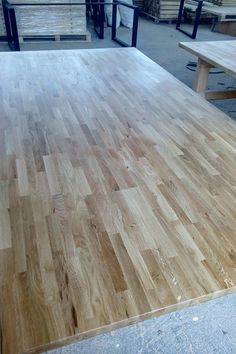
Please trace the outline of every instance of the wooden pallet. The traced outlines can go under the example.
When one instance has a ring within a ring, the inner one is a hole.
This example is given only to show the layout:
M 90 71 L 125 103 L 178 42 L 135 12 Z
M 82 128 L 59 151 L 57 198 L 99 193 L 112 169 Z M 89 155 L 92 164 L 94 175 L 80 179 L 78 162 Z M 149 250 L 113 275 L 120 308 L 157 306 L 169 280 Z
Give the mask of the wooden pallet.
M 180 0 L 144 0 L 144 13 L 151 17 L 152 18 L 156 21 L 160 21 L 162 20 L 169 21 L 176 20 L 178 16 L 179 6 Z
M 213 26 L 212 31 L 216 32 L 233 36 L 236 36 L 236 21 L 220 21 L 222 22 L 218 22 Z
M 69 0 L 65 0 L 68 1 L 68 5 L 62 6 L 28 6 L 15 6 L 16 18 L 19 36 L 24 38 L 34 36 L 38 37 L 45 36 L 60 36 L 64 35 L 73 36 L 87 36 L 86 6 L 70 5 Z M 48 4 L 52 4 L 54 0 L 45 0 Z M 27 4 L 27 0 L 21 0 L 21 4 Z M 40 0 L 32 0 L 31 2 L 37 3 Z M 11 0 L 13 6 L 15 1 L 20 2 L 17 0 Z
M 174 1 L 160 0 L 160 4 L 159 15 L 160 19 L 177 19 L 179 10 L 179 1 Z
M 166 17 L 166 18 L 158 16 L 154 16 L 147 13 L 143 11 L 142 10 L 142 14 L 148 18 L 153 20 L 156 23 L 166 23 L 171 24 L 175 22 L 177 20 L 175 19 Z
M 150 17 L 150 18 L 157 19 L 159 15 L 159 1 L 161 0 L 144 0 L 143 13 L 144 13 Z
M 2 8 L 0 5 L 0 37 L 4 36 L 6 35 L 5 24 L 3 14 Z
M 73 41 L 90 42 L 91 40 L 91 34 L 88 30 L 87 33 L 84 35 L 67 35 L 63 34 L 57 35 L 44 35 L 38 36 L 40 35 L 35 35 L 19 36 L 19 42 L 22 43 L 31 42 L 50 41 Z
M 139 7 L 141 10 L 143 7 L 144 1 L 142 0 L 134 0 L 133 3 L 134 5 Z

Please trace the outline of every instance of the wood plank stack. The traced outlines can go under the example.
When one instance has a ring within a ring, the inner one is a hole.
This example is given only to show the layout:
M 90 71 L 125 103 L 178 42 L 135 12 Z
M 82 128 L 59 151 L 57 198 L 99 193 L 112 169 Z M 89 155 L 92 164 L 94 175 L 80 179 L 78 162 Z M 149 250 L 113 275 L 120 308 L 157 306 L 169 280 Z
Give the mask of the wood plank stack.
M 157 19 L 159 14 L 160 4 L 160 0 L 144 0 L 143 7 L 143 12 L 151 16 L 152 17 Z
M 160 0 L 160 5 L 159 18 L 162 19 L 177 19 L 178 16 L 179 6 L 180 1 L 178 0 Z
M 6 34 L 5 28 L 5 24 L 3 14 L 1 3 L 0 4 L 0 37 L 3 36 L 7 35 Z
M 215 5 L 224 6 L 228 6 L 226 7 L 231 6 L 236 6 L 236 0 L 215 0 L 213 1 Z
M 133 0 L 133 3 L 136 7 L 137 5 L 140 9 L 144 9 L 143 8 L 144 1 L 142 0 Z
M 70 5 L 71 0 L 63 0 L 63 2 L 68 2 L 68 6 L 16 6 L 15 10 L 19 36 L 24 37 L 33 37 L 56 36 L 79 36 L 82 40 L 86 40 L 87 36 L 86 6 Z M 42 2 L 42 0 L 31 0 L 30 2 L 38 3 Z M 52 4 L 55 0 L 45 0 L 48 4 Z M 21 0 L 21 4 L 27 4 L 28 0 Z M 18 0 L 14 0 L 10 2 L 14 5 L 14 2 L 20 3 Z
M 157 20 L 176 20 L 178 16 L 178 15 L 180 0 L 144 0 L 144 5 L 143 10 L 144 12 Z

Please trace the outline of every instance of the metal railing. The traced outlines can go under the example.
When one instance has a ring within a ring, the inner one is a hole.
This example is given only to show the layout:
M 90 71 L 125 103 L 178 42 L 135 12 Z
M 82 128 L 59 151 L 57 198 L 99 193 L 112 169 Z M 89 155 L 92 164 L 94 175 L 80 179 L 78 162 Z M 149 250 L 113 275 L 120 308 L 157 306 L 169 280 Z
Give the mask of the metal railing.
M 117 39 L 116 32 L 117 26 L 116 28 L 117 20 L 117 8 L 118 4 L 129 8 L 132 9 L 133 9 L 133 23 L 132 30 L 131 47 L 136 47 L 137 43 L 138 23 L 139 12 L 139 8 L 136 6 L 130 5 L 121 1 L 117 1 L 113 3 L 112 20 L 112 39 L 121 45 L 126 47 L 130 45 L 123 41 L 118 38 Z
M 136 47 L 137 43 L 138 25 L 139 9 L 137 6 L 131 5 L 118 1 L 111 3 L 107 3 L 103 0 L 99 0 L 101 1 L 91 3 L 95 8 L 93 15 L 94 28 L 99 38 L 102 39 L 104 38 L 105 9 L 104 6 L 106 5 L 113 6 L 112 17 L 111 39 L 117 42 L 123 46 L 132 46 Z M 43 6 L 84 6 L 89 5 L 85 2 L 81 3 L 76 2 L 64 3 L 24 3 L 14 3 L 14 5 L 10 4 L 7 0 L 3 0 L 3 11 L 6 29 L 7 41 L 11 49 L 15 51 L 20 51 L 20 47 L 15 10 L 14 8 L 20 6 L 32 6 L 36 7 Z M 119 4 L 126 7 L 130 8 L 134 10 L 133 19 L 132 38 L 131 45 L 124 42 L 116 37 L 116 21 L 117 7 Z
M 203 0 L 191 0 L 197 3 L 197 5 L 195 15 L 195 19 L 194 21 L 192 33 L 189 32 L 184 30 L 180 27 L 181 25 L 184 9 L 185 0 L 181 0 L 180 3 L 178 17 L 176 27 L 176 29 L 180 31 L 188 36 L 193 39 L 195 39 L 197 34 L 198 28 L 200 22 L 202 9 L 203 4 Z
M 2 4 L 3 6 L 3 12 L 6 30 L 7 40 L 9 46 L 12 50 L 19 51 L 20 49 L 19 39 L 16 21 L 15 11 L 13 7 L 7 0 L 3 0 Z

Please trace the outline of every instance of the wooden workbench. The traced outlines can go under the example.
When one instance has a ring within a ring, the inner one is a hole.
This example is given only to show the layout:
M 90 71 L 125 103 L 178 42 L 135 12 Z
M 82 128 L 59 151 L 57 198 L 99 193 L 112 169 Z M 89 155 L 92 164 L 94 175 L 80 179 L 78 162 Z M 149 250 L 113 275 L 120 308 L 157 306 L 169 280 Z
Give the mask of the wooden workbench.
M 2 354 L 37 353 L 103 332 L 232 292 L 236 290 L 236 123 L 134 48 L 92 50 L 0 53 L 0 104 L 1 108 L 0 131 L 0 252 L 1 318 Z
M 219 68 L 230 75 L 236 78 L 236 40 L 229 40 L 227 41 L 222 41 L 182 42 L 179 43 L 179 46 L 188 51 L 192 54 L 198 56 L 198 63 L 196 77 L 193 85 L 193 89 L 197 92 L 201 93 L 205 98 L 210 99 L 215 99 L 236 98 L 236 90 L 222 91 L 206 91 L 206 87 L 208 79 L 208 75 L 211 68 Z

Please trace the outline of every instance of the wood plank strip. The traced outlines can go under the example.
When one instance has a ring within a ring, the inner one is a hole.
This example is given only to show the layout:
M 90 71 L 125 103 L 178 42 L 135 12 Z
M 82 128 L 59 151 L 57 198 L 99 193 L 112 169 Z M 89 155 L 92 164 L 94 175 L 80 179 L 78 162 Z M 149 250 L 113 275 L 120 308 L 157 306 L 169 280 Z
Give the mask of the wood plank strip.
M 236 291 L 236 219 L 236 123 L 134 48 L 116 49 L 0 53 L 1 110 L 0 125 L 0 156 L 2 162 L 0 168 L 0 317 L 3 354 L 13 354 L 42 352 L 84 338 L 225 294 Z

